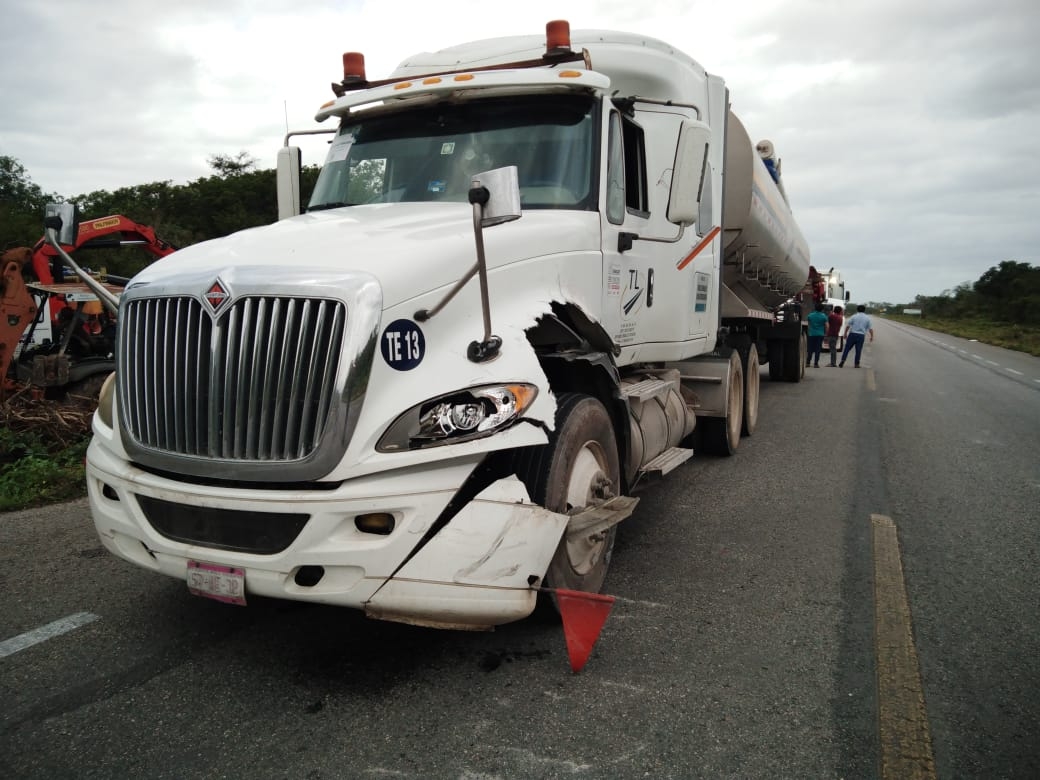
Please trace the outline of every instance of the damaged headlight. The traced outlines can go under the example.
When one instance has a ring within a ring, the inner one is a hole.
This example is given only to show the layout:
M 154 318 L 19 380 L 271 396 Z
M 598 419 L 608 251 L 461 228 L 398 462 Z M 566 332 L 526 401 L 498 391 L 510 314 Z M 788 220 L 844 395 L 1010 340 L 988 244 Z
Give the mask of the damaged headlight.
M 389 427 L 377 445 L 377 451 L 388 452 L 416 449 L 468 441 L 490 435 L 516 422 L 531 405 L 537 394 L 537 388 L 531 385 L 519 383 L 476 387 L 428 400 L 404 413 Z

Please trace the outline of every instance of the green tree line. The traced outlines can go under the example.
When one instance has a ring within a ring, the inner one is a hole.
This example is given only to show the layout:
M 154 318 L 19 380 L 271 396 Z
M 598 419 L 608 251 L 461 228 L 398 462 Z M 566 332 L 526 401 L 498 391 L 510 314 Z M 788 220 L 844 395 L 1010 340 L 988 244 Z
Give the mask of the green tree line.
M 1040 326 L 1040 268 L 1027 263 L 1008 260 L 988 269 L 976 282 L 966 282 L 937 296 L 917 296 L 913 307 L 921 309 L 923 317 L 949 320 L 984 319 L 994 322 L 1013 323 L 1023 325 Z
M 121 188 L 114 191 L 99 190 L 70 197 L 55 193 L 44 193 L 16 158 L 0 155 L 0 248 L 34 245 L 42 236 L 44 208 L 47 202 L 75 202 L 83 220 L 118 214 L 152 228 L 158 236 L 178 248 L 229 234 L 242 229 L 271 223 L 277 219 L 276 176 L 274 169 L 257 170 L 255 159 L 243 152 L 234 156 L 214 155 L 207 158 L 213 174 L 185 184 L 175 184 L 168 180 Z M 112 274 L 131 276 L 154 259 L 144 252 L 102 249 L 91 252 L 89 258 L 77 257 L 81 264 L 95 268 L 104 267 Z M 316 181 L 319 168 L 310 165 L 302 170 L 302 192 L 305 203 Z

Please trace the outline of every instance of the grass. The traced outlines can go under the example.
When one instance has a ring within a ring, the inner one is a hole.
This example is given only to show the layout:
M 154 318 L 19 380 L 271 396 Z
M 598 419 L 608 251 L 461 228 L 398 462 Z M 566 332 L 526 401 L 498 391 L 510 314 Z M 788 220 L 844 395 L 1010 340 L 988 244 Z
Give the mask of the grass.
M 983 343 L 1023 352 L 1040 357 L 1040 327 L 1007 323 L 995 322 L 981 318 L 949 320 L 886 313 L 883 318 L 967 339 L 973 339 Z
M 86 494 L 84 459 L 89 438 L 85 437 L 70 445 L 46 441 L 39 433 L 14 431 L 0 428 L 0 511 L 11 511 L 56 503 L 80 497 Z

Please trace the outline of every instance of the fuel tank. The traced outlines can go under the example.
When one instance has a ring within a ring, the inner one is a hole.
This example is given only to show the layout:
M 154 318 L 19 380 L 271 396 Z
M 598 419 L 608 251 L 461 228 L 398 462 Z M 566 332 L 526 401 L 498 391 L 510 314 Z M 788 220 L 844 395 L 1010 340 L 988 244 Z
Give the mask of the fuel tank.
M 723 282 L 745 302 L 756 302 L 766 309 L 776 307 L 802 290 L 808 278 L 810 262 L 808 246 L 793 216 L 784 191 L 778 162 L 772 154 L 772 145 L 767 140 L 759 143 L 767 159 L 756 148 L 740 120 L 730 111 L 728 118 L 726 138 L 723 226 Z

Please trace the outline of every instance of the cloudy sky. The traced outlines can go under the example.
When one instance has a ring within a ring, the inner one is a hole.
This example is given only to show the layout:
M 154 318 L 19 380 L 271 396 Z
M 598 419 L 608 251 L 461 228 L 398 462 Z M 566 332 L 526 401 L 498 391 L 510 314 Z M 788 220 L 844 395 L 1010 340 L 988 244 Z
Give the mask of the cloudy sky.
M 625 29 L 663 39 L 685 51 L 728 82 L 733 107 L 754 139 L 770 138 L 782 160 L 786 188 L 817 267 L 841 269 L 854 300 L 902 302 L 952 289 L 1007 259 L 1040 265 L 1040 4 L 1035 0 L 731 0 L 571 0 L 504 2 L 385 0 L 5 0 L 0 40 L 5 62 L 0 74 L 0 155 L 14 157 L 43 191 L 66 197 L 163 180 L 181 184 L 212 173 L 206 157 L 247 152 L 269 169 L 286 130 L 314 128 L 313 113 L 332 95 L 328 84 L 341 78 L 341 52 L 363 51 L 370 79 L 384 78 L 408 54 L 498 35 L 543 34 L 547 20 L 566 17 L 573 28 Z M 305 163 L 319 163 L 323 148 L 305 145 Z

